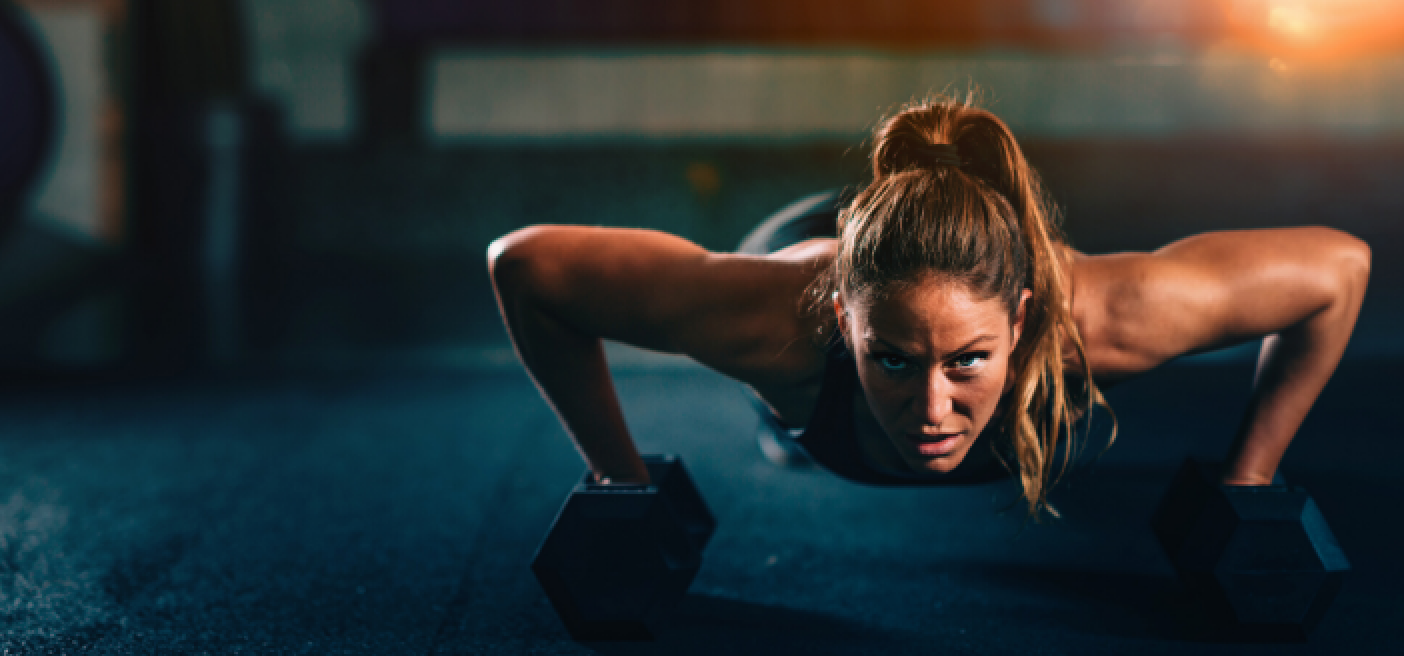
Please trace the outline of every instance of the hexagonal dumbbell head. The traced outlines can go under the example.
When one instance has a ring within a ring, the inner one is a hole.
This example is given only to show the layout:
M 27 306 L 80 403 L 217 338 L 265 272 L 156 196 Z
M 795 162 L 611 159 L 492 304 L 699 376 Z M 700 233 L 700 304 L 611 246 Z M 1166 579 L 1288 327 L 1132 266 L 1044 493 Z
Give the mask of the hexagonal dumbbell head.
M 532 569 L 572 637 L 578 640 L 653 640 L 668 612 L 681 599 L 700 567 L 702 551 L 714 530 L 715 521 L 676 456 L 644 456 L 653 485 L 596 485 L 588 472 L 571 493 L 534 558 Z
M 1153 517 L 1153 529 L 1187 590 L 1208 607 L 1212 616 L 1236 637 L 1259 640 L 1304 640 L 1335 598 L 1349 564 L 1314 501 L 1303 488 L 1289 486 L 1277 478 L 1271 486 L 1226 486 L 1219 484 L 1219 466 L 1187 459 Z

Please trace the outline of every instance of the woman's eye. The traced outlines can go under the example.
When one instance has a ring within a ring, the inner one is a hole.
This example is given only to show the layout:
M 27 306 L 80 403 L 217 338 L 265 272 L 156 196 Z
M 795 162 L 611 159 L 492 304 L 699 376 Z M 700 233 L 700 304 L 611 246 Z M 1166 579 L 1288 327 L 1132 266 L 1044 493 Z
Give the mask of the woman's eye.
M 966 354 L 954 360 L 953 362 L 957 368 L 967 369 L 975 367 L 984 362 L 988 357 L 984 354 L 977 353 L 973 354 Z
M 882 368 L 890 372 L 895 372 L 905 370 L 908 366 L 907 361 L 903 358 L 895 356 L 885 355 L 876 357 L 877 361 Z

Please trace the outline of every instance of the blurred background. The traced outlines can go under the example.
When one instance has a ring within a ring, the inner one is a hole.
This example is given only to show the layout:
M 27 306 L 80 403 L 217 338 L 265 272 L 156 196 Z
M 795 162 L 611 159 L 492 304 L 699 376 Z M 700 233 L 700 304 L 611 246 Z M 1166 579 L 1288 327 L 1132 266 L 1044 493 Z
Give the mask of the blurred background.
M 490 240 L 529 223 L 651 226 L 728 251 L 759 221 L 805 194 L 866 182 L 866 139 L 882 116 L 930 93 L 980 88 L 983 104 L 1008 121 L 1063 209 L 1069 240 L 1085 252 L 1150 249 L 1203 230 L 1310 224 L 1339 226 L 1373 245 L 1373 280 L 1348 354 L 1283 462 L 1285 477 L 1311 490 L 1356 569 L 1310 646 L 1207 644 L 1145 524 L 1182 457 L 1221 458 L 1249 393 L 1254 345 L 1188 359 L 1111 391 L 1123 435 L 1090 472 L 1054 492 L 1066 521 L 1022 531 L 1015 484 L 898 490 L 843 484 L 821 470 L 775 468 L 755 448 L 756 415 L 736 383 L 678 358 L 612 350 L 620 401 L 641 451 L 681 453 L 721 524 L 672 642 L 659 653 L 930 653 L 934 643 L 953 653 L 1385 653 L 1400 622 L 1400 529 L 1373 502 L 1399 498 L 1398 364 L 1404 348 L 1404 1 L 1380 0 L 0 0 L 0 644 L 10 653 L 640 653 L 571 643 L 527 566 L 582 465 L 516 360 L 497 315 L 484 260 Z
M 1404 5 L 1390 0 L 675 0 L 26 0 L 0 3 L 0 372 L 10 377 L 81 372 L 131 374 L 243 370 L 468 369 L 515 367 L 487 283 L 484 254 L 491 239 L 532 222 L 649 226 L 686 236 L 711 249 L 730 250 L 750 227 L 801 194 L 865 181 L 865 138 L 882 115 L 928 93 L 979 88 L 985 105 L 1009 122 L 1064 210 L 1072 244 L 1088 252 L 1154 248 L 1176 238 L 1209 229 L 1306 224 L 1334 225 L 1367 239 L 1377 253 L 1375 273 L 1351 357 L 1399 354 L 1401 219 L 1404 214 Z

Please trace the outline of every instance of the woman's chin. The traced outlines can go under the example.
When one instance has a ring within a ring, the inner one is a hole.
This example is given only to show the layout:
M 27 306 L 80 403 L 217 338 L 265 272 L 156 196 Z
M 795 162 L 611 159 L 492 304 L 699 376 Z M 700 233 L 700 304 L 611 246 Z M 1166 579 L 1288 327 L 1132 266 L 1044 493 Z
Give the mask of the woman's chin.
M 953 452 L 937 456 L 929 456 L 918 453 L 914 454 L 910 453 L 904 454 L 904 459 L 908 467 L 917 473 L 948 474 L 955 470 L 964 460 L 968 449 L 959 449 Z
M 927 459 L 914 469 L 921 473 L 948 474 L 954 471 L 964 460 L 962 453 L 961 456 L 950 456 L 939 458 L 933 458 Z

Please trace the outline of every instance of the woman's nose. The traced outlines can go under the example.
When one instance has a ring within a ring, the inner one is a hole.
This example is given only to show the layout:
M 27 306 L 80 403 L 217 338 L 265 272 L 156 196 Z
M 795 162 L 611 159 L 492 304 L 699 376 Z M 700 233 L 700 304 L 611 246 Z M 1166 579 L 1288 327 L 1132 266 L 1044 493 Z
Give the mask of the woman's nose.
M 931 375 L 926 382 L 925 415 L 924 419 L 929 425 L 940 426 L 951 413 L 953 408 L 950 382 L 940 375 Z

